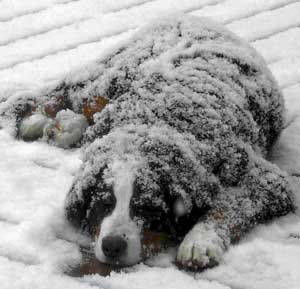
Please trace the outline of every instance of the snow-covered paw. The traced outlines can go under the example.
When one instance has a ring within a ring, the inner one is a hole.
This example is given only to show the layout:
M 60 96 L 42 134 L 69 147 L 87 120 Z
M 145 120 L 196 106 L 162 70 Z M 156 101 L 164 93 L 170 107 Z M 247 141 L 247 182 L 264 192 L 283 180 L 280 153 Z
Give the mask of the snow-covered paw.
M 87 120 L 85 116 L 81 114 L 77 114 L 72 111 L 67 109 L 68 110 L 61 110 L 56 114 L 55 118 L 52 118 L 42 112 L 35 112 L 31 115 L 25 118 L 20 122 L 19 129 L 18 133 L 21 138 L 26 141 L 33 141 L 42 138 L 48 141 L 49 140 L 59 147 L 66 148 L 72 147 L 79 143 L 84 133 L 88 126 Z
M 88 126 L 87 120 L 82 114 L 77 114 L 70 110 L 60 110 L 57 114 L 54 120 L 45 130 L 47 135 L 54 143 L 56 145 L 63 148 L 68 148 L 73 146 L 77 144 L 81 139 L 84 133 Z
M 213 227 L 200 223 L 195 226 L 185 237 L 179 247 L 177 254 L 176 262 L 179 267 L 189 270 L 201 270 L 210 267 L 212 267 L 220 263 L 223 254 L 225 250 L 225 245 L 223 240 L 216 232 Z
M 29 116 L 23 119 L 20 124 L 19 129 L 19 136 L 24 140 L 29 141 L 33 141 L 43 137 L 44 132 L 44 128 L 51 123 L 51 119 L 50 119 L 44 115 L 39 113 L 35 113 L 35 114 Z

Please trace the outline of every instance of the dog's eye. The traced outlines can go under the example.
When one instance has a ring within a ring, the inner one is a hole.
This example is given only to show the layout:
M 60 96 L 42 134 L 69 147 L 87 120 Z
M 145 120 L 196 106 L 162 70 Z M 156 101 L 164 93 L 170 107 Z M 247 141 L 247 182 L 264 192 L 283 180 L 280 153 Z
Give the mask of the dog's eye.
M 163 213 L 161 209 L 153 207 L 140 207 L 136 209 L 137 216 L 138 215 L 144 217 L 158 217 L 162 216 Z
M 98 225 L 102 221 L 104 217 L 110 213 L 113 209 L 116 203 L 113 196 L 106 195 L 105 197 L 101 196 L 98 195 L 91 203 L 90 209 L 87 216 L 90 224 L 93 227 Z
M 112 186 L 108 185 L 103 182 L 99 182 L 97 188 L 96 192 L 97 198 L 101 203 L 102 206 L 106 208 L 108 208 L 113 207 L 116 202 L 116 200 L 113 193 L 113 189 Z
M 145 209 L 145 210 L 144 212 L 150 216 L 160 216 L 162 215 L 162 211 L 158 209 L 154 208 L 155 209 L 151 208 L 149 209 Z
M 115 201 L 113 197 L 113 196 L 110 195 L 110 196 L 103 198 L 102 197 L 102 202 L 105 208 L 106 207 L 112 207 L 114 205 Z
M 114 207 L 116 203 L 116 200 L 113 194 L 108 193 L 106 194 L 101 196 L 101 203 L 103 211 L 106 212 L 113 210 Z

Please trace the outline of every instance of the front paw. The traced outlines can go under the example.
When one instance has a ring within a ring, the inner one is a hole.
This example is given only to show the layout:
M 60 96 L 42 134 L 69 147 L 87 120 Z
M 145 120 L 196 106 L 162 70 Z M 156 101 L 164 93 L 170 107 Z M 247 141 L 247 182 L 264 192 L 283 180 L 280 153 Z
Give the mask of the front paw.
M 218 235 L 213 227 L 203 223 L 199 223 L 187 234 L 182 242 L 179 247 L 177 254 L 176 260 L 176 264 L 181 268 L 188 269 L 186 270 L 200 271 L 206 268 L 212 267 L 219 264 L 226 248 L 224 240 Z

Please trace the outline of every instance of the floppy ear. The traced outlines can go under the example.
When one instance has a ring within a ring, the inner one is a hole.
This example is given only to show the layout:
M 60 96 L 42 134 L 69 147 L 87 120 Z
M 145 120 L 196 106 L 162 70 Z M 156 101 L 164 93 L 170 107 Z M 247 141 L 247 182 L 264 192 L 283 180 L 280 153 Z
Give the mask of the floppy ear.
M 186 208 L 186 213 L 190 212 L 195 204 L 198 209 L 203 209 L 211 205 L 212 200 L 217 193 L 219 192 L 220 188 L 219 180 L 206 169 L 205 165 L 200 162 L 204 160 L 203 156 L 207 152 L 203 150 L 201 144 L 194 151 L 186 152 L 183 146 L 178 145 L 175 141 L 163 142 L 155 139 L 147 142 L 146 141 L 142 148 L 148 159 L 148 164 L 150 169 L 163 180 L 168 189 L 168 192 L 171 198 L 181 196 L 187 206 Z M 195 146 L 195 144 L 191 142 L 190 147 Z

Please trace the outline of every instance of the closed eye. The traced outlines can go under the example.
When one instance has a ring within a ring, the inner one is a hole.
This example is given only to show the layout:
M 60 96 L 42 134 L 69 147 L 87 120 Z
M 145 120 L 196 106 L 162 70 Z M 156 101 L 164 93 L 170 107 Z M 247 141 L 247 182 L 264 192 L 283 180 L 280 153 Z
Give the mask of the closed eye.
M 116 202 L 114 198 L 112 197 L 114 196 L 111 196 L 107 198 L 102 198 L 102 202 L 104 207 L 112 207 Z
M 163 213 L 161 209 L 157 208 L 149 207 L 142 207 L 138 209 L 137 212 L 139 215 L 147 217 L 158 217 L 162 216 Z
M 112 212 L 115 206 L 116 202 L 115 198 L 111 191 L 110 192 L 109 187 L 107 187 L 107 191 L 102 191 L 98 188 L 94 191 L 91 202 L 90 203 L 90 209 L 88 215 L 89 224 L 93 227 L 99 225 L 99 223 L 101 223 L 105 216 Z

